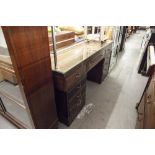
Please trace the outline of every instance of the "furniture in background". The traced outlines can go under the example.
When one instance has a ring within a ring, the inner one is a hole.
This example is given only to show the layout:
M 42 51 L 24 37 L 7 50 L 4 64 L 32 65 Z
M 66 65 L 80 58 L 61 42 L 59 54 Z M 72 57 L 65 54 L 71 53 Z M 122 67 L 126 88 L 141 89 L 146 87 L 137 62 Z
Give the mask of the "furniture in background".
M 138 71 L 144 76 L 144 75 L 149 77 L 148 80 L 147 84 L 143 93 L 140 101 L 137 106 L 138 117 L 137 120 L 136 128 L 145 129 L 155 129 L 155 46 L 153 45 L 148 45 L 148 47 L 146 49 L 146 56 L 145 54 L 143 59 L 140 60 L 144 60 L 141 62 L 145 64 L 145 68 L 146 69 L 142 68 L 143 71 L 142 72 Z
M 62 31 L 60 32 L 56 32 L 55 39 L 56 37 L 56 47 L 57 49 L 62 48 L 66 46 L 68 46 L 72 45 L 75 41 L 75 33 L 70 31 Z M 51 33 L 49 33 L 49 39 L 50 47 L 50 51 L 54 50 L 53 49 L 53 43 Z
M 10 82 L 11 82 L 11 83 L 16 85 L 17 83 L 17 81 L 15 73 L 13 68 L 12 63 L 10 59 L 10 56 L 2 55 L 0 55 L 0 82 L 6 80 Z

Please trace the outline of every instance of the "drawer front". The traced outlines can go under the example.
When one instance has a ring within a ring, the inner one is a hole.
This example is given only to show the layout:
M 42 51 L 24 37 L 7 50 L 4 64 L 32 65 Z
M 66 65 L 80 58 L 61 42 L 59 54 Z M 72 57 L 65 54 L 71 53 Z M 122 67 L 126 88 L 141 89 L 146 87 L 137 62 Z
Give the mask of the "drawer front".
M 74 96 L 70 97 L 70 99 L 68 101 L 68 108 L 71 109 L 75 106 L 76 106 L 77 102 L 80 102 L 81 102 L 82 98 L 83 95 L 86 94 L 86 85 L 83 86 L 83 87 L 74 94 Z M 78 104 L 79 104 L 80 103 L 78 103 Z
M 84 78 L 84 79 L 80 81 L 76 86 L 75 84 L 75 87 L 68 92 L 67 95 L 68 100 L 69 100 L 75 96 L 78 92 L 82 90 L 83 87 L 86 87 L 86 78 Z
M 79 83 L 79 82 L 85 75 L 86 74 L 85 67 L 84 65 L 80 65 L 78 69 L 77 69 L 71 74 L 67 77 L 66 76 L 65 85 L 65 91 L 66 91 L 72 88 L 75 84 Z
M 87 66 L 87 71 L 89 71 L 91 69 L 97 64 L 104 58 L 104 51 L 103 50 L 101 51 L 94 56 L 89 59 L 86 66 Z
M 81 99 L 82 100 L 76 100 L 75 102 L 75 106 L 70 109 L 68 113 L 68 118 L 69 124 L 74 120 L 81 110 L 85 104 L 85 94 L 84 94 Z

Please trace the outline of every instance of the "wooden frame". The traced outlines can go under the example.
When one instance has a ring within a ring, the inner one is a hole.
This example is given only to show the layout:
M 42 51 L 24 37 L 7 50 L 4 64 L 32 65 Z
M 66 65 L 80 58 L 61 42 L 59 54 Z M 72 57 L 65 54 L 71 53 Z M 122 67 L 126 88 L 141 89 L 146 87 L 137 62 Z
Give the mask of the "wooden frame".
M 23 98 L 31 120 L 33 128 L 55 128 L 58 121 L 57 116 L 55 103 L 54 99 L 51 63 L 49 45 L 49 41 L 48 36 L 47 27 L 28 27 L 26 26 L 22 27 L 14 26 L 15 27 L 6 26 L 2 27 L 2 28 L 6 41 L 10 55 L 17 79 L 19 85 L 22 93 Z M 20 128 L 23 128 L 23 126 L 17 123 L 15 119 L 10 116 L 6 115 L 4 116 L 13 123 Z

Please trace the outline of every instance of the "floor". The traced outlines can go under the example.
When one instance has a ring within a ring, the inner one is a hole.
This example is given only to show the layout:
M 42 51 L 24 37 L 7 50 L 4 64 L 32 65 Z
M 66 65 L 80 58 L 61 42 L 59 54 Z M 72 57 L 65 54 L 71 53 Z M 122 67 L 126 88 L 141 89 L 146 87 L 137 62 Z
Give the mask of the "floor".
M 135 128 L 137 115 L 135 107 L 137 102 L 139 101 L 147 81 L 147 78 L 137 74 L 137 65 L 140 52 L 140 47 L 143 36 L 145 32 L 143 31 L 139 31 L 136 33 L 129 37 L 125 45 L 125 52 L 120 53 L 116 67 L 112 71 L 102 84 L 98 84 L 91 82 L 87 81 L 87 86 L 86 105 L 71 125 L 72 126 L 68 127 L 60 123 L 59 124 L 59 128 L 64 129 L 87 129 L 101 129 L 106 128 L 110 129 L 117 128 L 122 129 L 126 128 L 131 129 Z M 0 128 L 16 128 L 11 124 L 0 115 Z

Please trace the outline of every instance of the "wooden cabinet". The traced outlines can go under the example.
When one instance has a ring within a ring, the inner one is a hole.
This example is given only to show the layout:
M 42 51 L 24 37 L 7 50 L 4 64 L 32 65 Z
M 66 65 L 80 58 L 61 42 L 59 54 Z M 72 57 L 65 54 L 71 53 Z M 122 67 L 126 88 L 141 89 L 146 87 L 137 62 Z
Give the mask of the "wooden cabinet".
M 57 108 L 59 119 L 62 122 L 69 126 L 75 118 L 77 115 L 81 110 L 85 104 L 86 88 L 86 78 L 83 78 L 69 90 L 67 91 L 61 91 L 56 89 L 55 93 L 56 97 Z
M 54 97 L 53 83 L 51 69 L 51 64 L 49 44 L 48 36 L 47 27 L 20 27 L 14 26 L 16 27 L 11 27 L 5 26 L 7 27 L 2 27 L 5 38 L 11 59 L 12 63 L 17 79 L 18 84 L 20 87 L 25 105 L 26 105 L 33 126 L 32 128 L 56 128 L 58 122 L 55 102 Z M 1 100 L 8 104 L 8 111 L 10 105 L 14 104 L 7 97 L 1 96 Z M 22 121 L 22 119 L 17 116 L 18 120 L 14 121 L 13 117 L 10 118 L 11 121 L 15 123 L 19 128 Z M 8 118 L 8 114 L 6 117 Z

